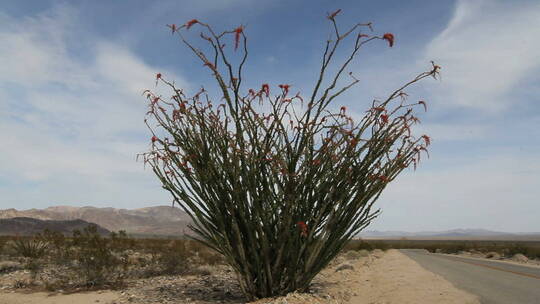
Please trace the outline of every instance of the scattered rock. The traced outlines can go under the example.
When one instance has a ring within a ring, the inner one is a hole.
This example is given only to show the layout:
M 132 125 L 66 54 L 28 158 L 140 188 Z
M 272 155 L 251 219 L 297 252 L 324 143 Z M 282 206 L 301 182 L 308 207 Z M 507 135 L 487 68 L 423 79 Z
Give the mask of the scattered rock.
M 354 270 L 354 267 L 352 265 L 348 264 L 343 264 L 338 267 L 337 267 L 335 271 L 337 272 L 345 270 Z
M 511 259 L 512 261 L 524 263 L 528 262 L 529 259 L 524 255 L 519 253 L 517 254 L 515 254 Z
M 8 273 L 13 272 L 19 270 L 21 270 L 25 267 L 19 263 L 11 261 L 2 261 L 4 262 L 0 262 L 0 273 Z

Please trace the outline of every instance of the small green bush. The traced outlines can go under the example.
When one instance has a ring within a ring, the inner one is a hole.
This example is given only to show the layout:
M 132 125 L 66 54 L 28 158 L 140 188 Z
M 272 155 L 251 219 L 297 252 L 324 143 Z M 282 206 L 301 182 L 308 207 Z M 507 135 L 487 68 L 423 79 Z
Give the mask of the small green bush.
M 28 258 L 37 259 L 44 257 L 47 253 L 48 249 L 48 243 L 39 238 L 19 237 L 12 242 L 11 246 L 16 255 L 19 256 Z

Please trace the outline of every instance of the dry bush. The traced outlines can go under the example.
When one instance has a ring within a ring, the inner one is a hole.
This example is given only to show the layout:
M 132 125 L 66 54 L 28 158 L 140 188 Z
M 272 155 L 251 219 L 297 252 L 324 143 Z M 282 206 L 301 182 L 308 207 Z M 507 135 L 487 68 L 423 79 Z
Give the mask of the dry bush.
M 116 256 L 110 247 L 110 241 L 104 238 L 98 233 L 96 225 L 90 225 L 81 232 L 79 231 L 74 232 L 73 242 L 77 247 L 74 257 L 74 261 L 71 265 L 72 270 L 79 275 L 81 275 L 85 286 L 92 287 L 107 285 L 115 285 L 120 284 L 125 276 L 125 272 L 127 268 L 127 259 L 125 256 L 121 257 Z

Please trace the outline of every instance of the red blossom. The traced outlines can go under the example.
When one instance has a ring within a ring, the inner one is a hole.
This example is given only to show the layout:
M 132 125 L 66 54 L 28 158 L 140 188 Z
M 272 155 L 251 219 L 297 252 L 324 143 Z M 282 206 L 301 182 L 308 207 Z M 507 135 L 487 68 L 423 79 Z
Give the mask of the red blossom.
M 307 237 L 308 233 L 308 228 L 307 224 L 303 221 L 299 221 L 298 223 L 297 221 L 297 226 L 300 231 L 301 236 L 306 237 Z
M 189 28 L 195 24 L 199 23 L 200 22 L 196 19 L 191 19 L 193 20 L 188 21 L 185 25 L 188 30 L 191 29 Z
M 385 114 L 381 114 L 383 115 L 380 115 L 380 117 L 383 123 L 388 123 L 389 119 L 389 116 Z
M 383 35 L 383 39 L 388 41 L 390 47 L 392 47 L 394 43 L 394 35 L 390 33 L 386 33 Z
M 358 139 L 354 138 L 352 139 L 351 139 L 349 143 L 351 147 L 354 147 L 352 148 L 356 147 L 356 146 L 358 143 L 359 142 Z
M 239 27 L 234 30 L 235 34 L 235 51 L 236 51 L 239 45 L 240 37 L 240 36 L 243 31 L 243 27 L 241 26 Z
M 344 106 L 343 105 L 340 109 L 340 113 L 341 112 L 345 113 L 347 108 Z
M 265 93 L 267 97 L 268 97 L 270 93 L 269 86 L 269 85 L 265 83 L 265 84 L 262 85 L 261 91 Z
M 382 181 L 383 182 L 387 183 L 389 180 L 386 176 L 382 175 L 381 175 L 377 177 L 379 178 L 378 179 Z
M 339 9 L 334 12 L 328 15 L 328 19 L 333 20 L 341 11 L 341 9 Z
M 424 139 L 426 146 L 429 146 L 431 143 L 431 138 L 427 135 L 422 135 L 423 140 Z
M 154 143 L 159 139 L 155 136 L 156 135 L 152 136 L 151 140 L 152 142 L 153 143 Z
M 161 73 L 157 73 L 156 75 L 156 79 L 161 79 L 162 74 Z
M 277 86 L 282 89 L 284 92 L 285 97 L 287 95 L 289 91 L 290 85 L 286 84 L 281 84 Z

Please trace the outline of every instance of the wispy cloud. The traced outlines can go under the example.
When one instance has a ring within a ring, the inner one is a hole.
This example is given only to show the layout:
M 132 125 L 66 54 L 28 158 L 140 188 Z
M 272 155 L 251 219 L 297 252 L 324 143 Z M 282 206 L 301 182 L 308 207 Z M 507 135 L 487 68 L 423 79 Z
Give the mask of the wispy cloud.
M 57 182 L 56 191 L 44 191 L 45 195 L 38 198 L 40 202 L 47 203 L 64 195 L 66 182 L 70 183 L 70 189 L 86 193 L 89 181 L 95 188 L 101 201 L 117 196 L 120 204 L 129 202 L 141 194 L 134 191 L 123 191 L 123 198 L 113 193 L 128 186 L 126 180 L 131 179 L 148 181 L 149 176 L 143 173 L 143 164 L 135 162 L 135 153 L 146 151 L 148 142 L 143 120 L 145 102 L 141 94 L 143 89 L 152 86 L 156 71 L 166 73 L 184 87 L 189 86 L 181 77 L 165 70 L 150 66 L 123 45 L 90 36 L 80 36 L 74 41 L 74 33 L 68 31 L 77 27 L 73 17 L 77 12 L 70 8 L 58 7 L 38 16 L 15 20 L 7 16 L 1 16 L 0 38 L 3 42 L 0 48 L 0 65 L 6 68 L 9 73 L 1 73 L 0 81 L 2 85 L 3 111 L 0 115 L 1 138 L 6 148 L 0 150 L 0 157 L 3 161 L 1 174 L 5 178 L 36 183 L 37 188 Z M 8 189 L 0 189 L 1 195 L 6 201 L 18 195 Z M 93 46 L 84 53 L 76 51 L 82 45 Z M 74 200 L 85 196 L 75 195 Z M 147 184 L 156 186 L 156 182 Z
M 540 3 L 533 1 L 528 2 L 518 1 L 476 1 L 462 0 L 457 3 L 454 15 L 447 28 L 436 37 L 427 47 L 426 58 L 433 59 L 443 66 L 443 81 L 441 85 L 444 89 L 441 100 L 443 105 L 472 107 L 495 112 L 506 108 L 515 101 L 515 93 L 513 89 L 530 74 L 540 69 L 540 41 L 535 38 L 540 36 Z

